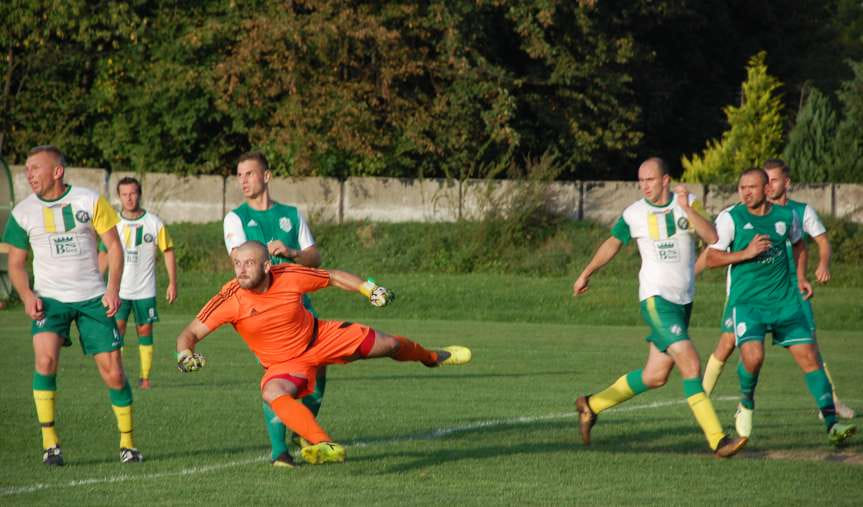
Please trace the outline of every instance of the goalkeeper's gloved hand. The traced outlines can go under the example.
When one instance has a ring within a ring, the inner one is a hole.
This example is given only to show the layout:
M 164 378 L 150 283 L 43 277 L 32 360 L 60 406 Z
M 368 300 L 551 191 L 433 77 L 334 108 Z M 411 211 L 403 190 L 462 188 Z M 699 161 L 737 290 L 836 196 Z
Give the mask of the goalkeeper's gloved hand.
M 367 297 L 372 305 L 378 307 L 383 307 L 395 300 L 395 294 L 384 287 L 376 285 L 373 280 L 369 279 L 360 286 L 360 292 Z
M 192 372 L 197 371 L 207 364 L 203 355 L 195 353 L 188 349 L 187 349 L 177 353 L 177 367 L 180 372 Z

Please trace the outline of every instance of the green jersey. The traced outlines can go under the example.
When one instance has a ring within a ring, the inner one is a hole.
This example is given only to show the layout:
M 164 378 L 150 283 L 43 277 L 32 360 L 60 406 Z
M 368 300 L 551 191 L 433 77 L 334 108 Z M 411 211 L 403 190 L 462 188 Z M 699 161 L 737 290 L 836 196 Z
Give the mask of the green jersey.
M 719 240 L 709 248 L 734 252 L 744 250 L 757 234 L 769 235 L 771 243 L 770 248 L 755 258 L 732 265 L 728 273 L 728 306 L 735 306 L 739 304 L 764 308 L 773 308 L 799 304 L 799 292 L 794 278 L 788 268 L 790 261 L 786 242 L 793 244 L 801 240 L 800 223 L 795 212 L 791 208 L 773 204 L 763 216 L 753 215 L 744 204 L 739 204 L 723 211 L 716 219 L 716 227 Z
M 226 247 L 229 253 L 235 248 L 248 240 L 255 240 L 265 244 L 276 239 L 282 241 L 286 247 L 296 250 L 303 250 L 312 246 L 315 242 L 307 223 L 297 207 L 276 203 L 265 211 L 255 210 L 245 203 L 226 214 L 224 221 L 224 238 Z M 271 261 L 273 265 L 293 261 L 287 258 L 278 256 L 271 256 Z

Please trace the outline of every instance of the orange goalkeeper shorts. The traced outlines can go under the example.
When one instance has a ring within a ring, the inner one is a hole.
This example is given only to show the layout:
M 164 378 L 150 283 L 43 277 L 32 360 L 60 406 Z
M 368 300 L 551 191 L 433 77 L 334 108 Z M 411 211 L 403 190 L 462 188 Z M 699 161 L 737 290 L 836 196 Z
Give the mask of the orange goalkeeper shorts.
M 313 392 L 318 368 L 325 365 L 347 363 L 349 358 L 354 355 L 367 340 L 374 341 L 376 331 L 368 326 L 347 322 L 318 320 L 317 333 L 309 347 L 300 356 L 281 362 L 272 364 L 266 369 L 260 384 L 262 390 L 266 383 L 275 378 L 286 378 L 292 380 L 299 390 L 295 398 L 301 398 Z M 304 384 L 296 380 L 305 380 Z

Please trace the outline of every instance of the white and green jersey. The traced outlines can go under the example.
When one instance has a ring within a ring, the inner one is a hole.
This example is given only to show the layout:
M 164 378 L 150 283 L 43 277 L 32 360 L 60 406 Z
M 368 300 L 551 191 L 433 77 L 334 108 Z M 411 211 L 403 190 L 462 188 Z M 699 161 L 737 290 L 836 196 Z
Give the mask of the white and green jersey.
M 163 252 L 174 247 L 163 221 L 157 216 L 145 211 L 143 215 L 135 219 L 128 219 L 120 215 L 120 223 L 116 225 L 124 253 L 124 267 L 119 295 L 122 299 L 135 300 L 156 297 L 156 285 L 155 266 L 157 250 Z
M 14 207 L 5 229 L 3 241 L 21 249 L 33 248 L 34 289 L 38 295 L 67 303 L 89 300 L 104 294 L 106 286 L 98 270 L 98 250 L 99 236 L 114 227 L 118 221 L 117 215 L 108 202 L 96 192 L 89 189 L 68 185 L 63 195 L 52 201 L 41 200 L 36 194 L 31 194 Z
M 791 208 L 774 204 L 770 205 L 768 213 L 762 216 L 751 214 L 745 205 L 739 204 L 722 211 L 715 221 L 719 240 L 709 247 L 717 250 L 734 252 L 744 250 L 757 233 L 770 236 L 771 244 L 769 249 L 753 259 L 732 265 L 728 268 L 727 283 L 727 305 L 732 306 L 743 304 L 767 309 L 796 304 L 799 300 L 796 282 L 789 270 L 789 250 L 786 246 L 787 241 L 793 244 L 801 240 L 801 232 L 798 216 Z
M 659 296 L 672 303 L 684 305 L 692 302 L 694 293 L 695 233 L 683 209 L 673 197 L 670 203 L 660 206 L 642 199 L 627 207 L 612 229 L 612 235 L 626 245 L 632 238 L 636 239 L 642 261 L 639 277 L 639 300 L 642 301 L 653 296 Z M 701 205 L 691 193 L 688 198 L 691 206 L 696 210 L 701 209 Z
M 280 240 L 288 247 L 295 250 L 303 250 L 312 246 L 315 242 L 307 222 L 296 207 L 275 202 L 268 210 L 263 211 L 255 210 L 245 203 L 226 214 L 223 225 L 225 245 L 229 254 L 234 248 L 249 240 L 255 240 L 265 244 L 274 240 Z M 293 261 L 287 258 L 276 256 L 271 256 L 271 263 L 276 264 Z

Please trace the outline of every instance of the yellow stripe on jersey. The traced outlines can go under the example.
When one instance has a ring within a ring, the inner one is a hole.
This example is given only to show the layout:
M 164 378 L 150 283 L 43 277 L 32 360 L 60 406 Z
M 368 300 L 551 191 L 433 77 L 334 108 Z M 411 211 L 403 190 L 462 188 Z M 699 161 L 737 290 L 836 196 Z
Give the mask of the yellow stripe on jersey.
M 132 248 L 131 237 L 132 228 L 130 225 L 126 224 L 123 229 L 123 243 L 126 249 Z
M 655 213 L 649 211 L 647 220 L 648 224 L 648 231 L 650 239 L 655 240 L 660 240 L 660 234 L 658 222 L 657 217 Z
M 106 199 L 100 195 L 96 203 L 93 215 L 93 227 L 99 235 L 103 234 L 107 231 L 116 226 L 119 222 L 119 218 L 116 212 L 110 205 Z
M 162 226 L 159 230 L 157 234 L 157 242 L 159 249 L 163 252 L 169 249 L 173 248 L 173 244 L 172 240 L 167 231 L 166 227 Z
M 57 232 L 55 219 L 54 212 L 54 208 L 48 207 L 42 207 L 43 215 L 43 222 L 46 232 L 52 233 Z

